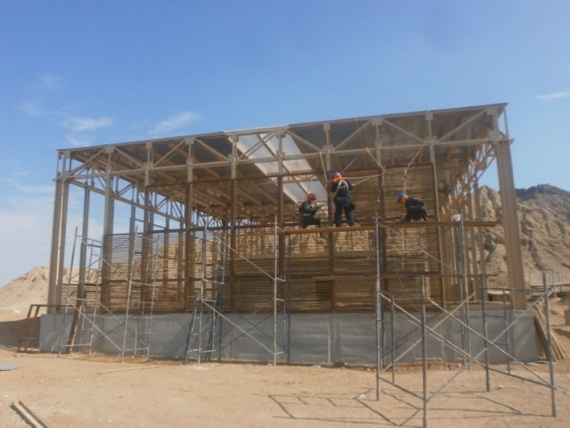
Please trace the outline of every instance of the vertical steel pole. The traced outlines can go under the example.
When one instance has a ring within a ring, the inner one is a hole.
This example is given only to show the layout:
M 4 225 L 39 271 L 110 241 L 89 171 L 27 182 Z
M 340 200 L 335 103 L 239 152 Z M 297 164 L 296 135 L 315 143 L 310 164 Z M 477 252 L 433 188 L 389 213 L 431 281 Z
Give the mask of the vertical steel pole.
M 556 391 L 554 371 L 554 366 L 552 346 L 552 341 L 551 322 L 550 318 L 549 297 L 549 292 L 547 282 L 546 275 L 547 274 L 543 273 L 543 282 L 545 297 L 545 312 L 547 327 L 547 356 L 549 361 L 550 381 L 551 394 L 552 406 L 552 416 L 555 417 L 557 416 L 556 398 Z
M 85 299 L 85 284 L 87 272 L 86 271 L 88 267 L 90 271 L 92 266 L 86 266 L 87 254 L 87 243 L 89 231 L 90 194 L 89 188 L 85 188 L 84 193 L 83 222 L 80 249 L 79 272 L 79 277 L 77 289 L 77 300 L 76 304 L 79 305 L 79 301 Z
M 422 370 L 423 392 L 423 427 L 427 428 L 428 424 L 427 411 L 428 413 L 427 384 L 427 351 L 426 328 L 426 291 L 425 278 L 423 275 L 421 278 L 421 326 L 422 348 Z
M 382 355 L 381 336 L 383 333 L 382 323 L 381 292 L 381 275 L 380 252 L 380 234 L 378 220 L 378 216 L 376 213 L 375 224 L 376 264 L 377 271 L 376 280 L 376 288 L 375 292 L 376 296 L 376 339 L 377 345 L 376 378 L 376 398 L 378 402 L 380 399 L 380 375 L 382 367 Z
M 486 312 L 486 299 L 487 299 L 485 286 L 484 279 L 483 275 L 480 276 L 481 286 L 481 300 L 482 318 L 483 326 L 485 357 L 486 384 L 486 391 L 489 392 L 490 390 L 490 382 L 489 359 L 489 351 L 488 332 L 488 328 Z
M 507 313 L 506 291 L 504 288 L 502 292 L 503 312 L 504 321 L 505 335 L 505 350 L 507 354 L 507 369 L 509 374 L 511 374 L 511 366 L 510 343 L 510 335 L 508 325 L 509 327 L 508 311 Z
M 517 202 L 514 182 L 513 171 L 510 148 L 511 141 L 505 138 L 498 139 L 500 134 L 497 131 L 497 140 L 495 141 L 497 166 L 500 191 L 499 194 L 501 198 L 503 212 L 502 219 L 505 238 L 505 245 L 509 278 L 509 282 L 511 289 L 511 300 L 513 309 L 525 309 L 527 305 L 525 291 L 519 291 L 524 283 L 524 271 L 522 259 L 522 249 L 517 212 Z
M 396 348 L 395 341 L 395 301 L 394 296 L 395 295 L 391 294 L 390 302 L 391 304 L 391 347 L 392 369 L 392 382 L 395 383 L 395 376 L 396 372 L 395 365 L 396 356 L 395 355 L 395 346 Z
M 278 256 L 277 245 L 276 245 L 278 237 L 277 230 L 277 215 L 274 218 L 274 262 L 273 285 L 273 365 L 276 366 L 277 364 L 277 318 L 278 290 L 277 286 L 278 272 Z
M 66 236 L 69 196 L 69 183 L 68 179 L 70 166 L 69 152 L 60 152 L 58 160 L 58 172 L 55 181 L 55 194 L 51 248 L 48 293 L 47 304 L 51 305 L 60 305 L 62 302 L 62 292 L 65 258 Z M 55 313 L 58 309 L 54 306 L 47 308 L 48 313 Z

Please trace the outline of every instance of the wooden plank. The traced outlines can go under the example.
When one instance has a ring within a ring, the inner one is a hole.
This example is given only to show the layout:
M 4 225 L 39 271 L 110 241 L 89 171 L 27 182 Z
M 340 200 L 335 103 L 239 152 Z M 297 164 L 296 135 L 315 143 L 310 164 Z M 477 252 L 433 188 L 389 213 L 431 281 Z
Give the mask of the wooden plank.
M 12 403 L 10 407 L 18 413 L 31 427 L 36 428 L 48 428 L 48 426 L 27 407 L 21 400 L 16 403 Z

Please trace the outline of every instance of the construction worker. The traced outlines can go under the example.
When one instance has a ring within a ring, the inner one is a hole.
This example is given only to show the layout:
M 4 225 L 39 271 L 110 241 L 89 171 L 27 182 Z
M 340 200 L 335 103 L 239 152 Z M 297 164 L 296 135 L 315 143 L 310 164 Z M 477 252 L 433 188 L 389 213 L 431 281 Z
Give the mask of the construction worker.
M 406 209 L 406 214 L 404 220 L 408 222 L 411 221 L 427 221 L 427 215 L 428 217 L 427 209 L 424 202 L 420 198 L 408 196 L 405 192 L 398 193 L 397 202 L 402 204 Z
M 344 212 L 348 226 L 355 226 L 356 224 L 353 211 L 354 211 L 355 206 L 352 201 L 350 193 L 353 189 L 351 183 L 343 178 L 339 171 L 334 171 L 331 175 L 332 182 L 330 191 L 333 196 L 333 201 L 335 206 L 334 219 L 334 223 L 336 227 L 340 227 L 342 222 L 342 213 Z
M 299 205 L 299 218 L 303 229 L 310 225 L 317 225 L 319 228 L 322 227 L 322 220 L 316 216 L 317 211 L 322 207 L 316 203 L 316 196 L 312 193 L 308 193 L 305 201 Z

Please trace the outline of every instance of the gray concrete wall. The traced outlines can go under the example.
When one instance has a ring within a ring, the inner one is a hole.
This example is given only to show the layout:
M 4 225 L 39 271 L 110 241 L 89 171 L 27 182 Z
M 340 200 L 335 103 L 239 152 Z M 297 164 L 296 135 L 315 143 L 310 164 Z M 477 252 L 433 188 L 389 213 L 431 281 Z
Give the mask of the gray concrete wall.
M 331 314 L 292 314 L 287 317 L 279 315 L 275 323 L 271 314 L 232 314 L 219 318 L 221 329 L 215 349 L 211 356 L 212 360 L 273 362 L 274 332 L 276 330 L 278 362 L 297 364 L 326 364 L 330 363 L 375 364 L 377 347 L 376 332 L 376 317 L 374 313 L 335 313 Z M 134 316 L 129 317 L 125 334 L 125 317 L 97 316 L 95 328 L 89 317 L 82 319 L 78 325 L 74 351 L 93 352 L 119 355 L 124 346 L 125 355 L 146 355 L 148 339 L 150 331 L 150 357 L 183 358 L 192 314 L 172 315 L 154 315 L 151 320 Z M 471 313 L 468 322 L 463 323 L 442 314 L 427 313 L 427 359 L 436 362 L 463 362 L 465 357 L 461 351 L 466 348 L 469 355 L 478 355 L 478 361 L 484 361 L 483 321 L 481 312 Z M 505 320 L 502 311 L 491 311 L 487 314 L 488 338 L 505 351 L 509 345 L 509 353 L 522 362 L 536 361 L 537 345 L 533 314 L 523 311 L 508 312 L 509 319 Z M 384 362 L 390 362 L 394 358 L 400 362 L 410 363 L 422 361 L 419 313 L 403 314 L 398 312 L 393 319 L 388 312 L 385 317 L 380 349 L 384 350 Z M 51 314 L 42 316 L 40 330 L 40 351 L 59 352 L 64 350 L 72 321 L 71 315 Z M 489 346 L 490 363 L 505 363 L 508 357 L 502 350 Z M 211 318 L 202 316 L 202 346 L 206 347 Z M 191 349 L 198 346 L 198 324 L 196 320 Z M 517 317 L 519 319 L 505 335 L 505 326 Z M 198 353 L 192 352 L 189 357 L 196 358 Z M 465 325 L 476 331 L 470 331 Z

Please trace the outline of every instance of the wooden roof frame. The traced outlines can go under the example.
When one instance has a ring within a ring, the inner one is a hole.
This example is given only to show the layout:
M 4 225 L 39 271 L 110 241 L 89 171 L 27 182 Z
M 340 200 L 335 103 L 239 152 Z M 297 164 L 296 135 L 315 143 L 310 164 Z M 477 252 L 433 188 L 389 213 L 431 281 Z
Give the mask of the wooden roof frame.
M 143 211 L 145 228 L 152 224 L 154 214 L 189 228 L 199 216 L 235 226 L 239 223 L 261 226 L 276 221 L 282 226 L 294 217 L 296 204 L 308 190 L 307 182 L 326 190 L 331 171 L 379 177 L 368 188 L 368 204 L 360 205 L 373 213 L 375 193 L 379 193 L 383 204 L 393 200 L 401 181 L 385 178 L 391 173 L 427 180 L 422 189 L 432 190 L 438 222 L 449 220 L 439 216 L 445 211 L 450 213 L 468 202 L 470 193 L 478 187 L 478 179 L 496 159 L 503 208 L 503 226 L 505 230 L 511 284 L 524 284 L 523 268 L 516 265 L 522 260 L 516 210 L 516 200 L 506 117 L 506 103 L 478 106 L 344 119 L 197 135 L 182 136 L 123 143 L 58 150 L 58 157 L 49 300 L 56 303 L 55 284 L 62 280 L 69 188 L 75 186 L 104 197 L 104 236 L 113 234 L 114 200 Z M 84 210 L 84 223 L 88 223 L 88 206 Z M 383 188 L 386 181 L 391 185 L 389 189 Z
M 265 190 L 274 186 L 276 176 L 315 175 L 326 189 L 329 172 L 336 170 L 364 171 L 391 168 L 409 169 L 421 164 L 433 163 L 438 171 L 438 189 L 460 196 L 468 191 L 493 160 L 495 155 L 494 147 L 499 140 L 508 140 L 507 130 L 499 128 L 499 118 L 504 116 L 506 103 L 481 106 L 327 121 L 190 136 L 174 137 L 134 142 L 58 150 L 58 179 L 105 195 L 108 178 L 112 178 L 118 188 L 110 190 L 120 198 L 123 188 L 151 189 L 174 203 L 185 203 L 184 186 L 189 183 L 203 183 L 207 189 L 197 188 L 196 208 L 208 215 L 216 216 L 221 214 L 211 207 L 223 207 L 229 204 L 227 181 L 232 180 L 248 180 L 248 186 L 239 186 L 238 206 L 252 204 L 267 208 L 252 208 L 253 211 L 273 210 L 269 208 L 277 202 L 273 193 Z M 240 140 L 246 138 L 257 138 L 257 144 L 246 151 L 240 151 L 238 147 Z M 306 170 L 287 170 L 286 163 L 302 160 Z M 264 164 L 275 166 L 275 172 L 266 173 L 259 167 Z M 260 148 L 265 148 L 266 157 L 251 157 Z M 295 144 L 295 153 L 287 153 L 291 143 Z M 272 140 L 273 148 L 267 150 L 268 140 Z M 160 213 L 166 216 L 171 215 L 166 211 Z

